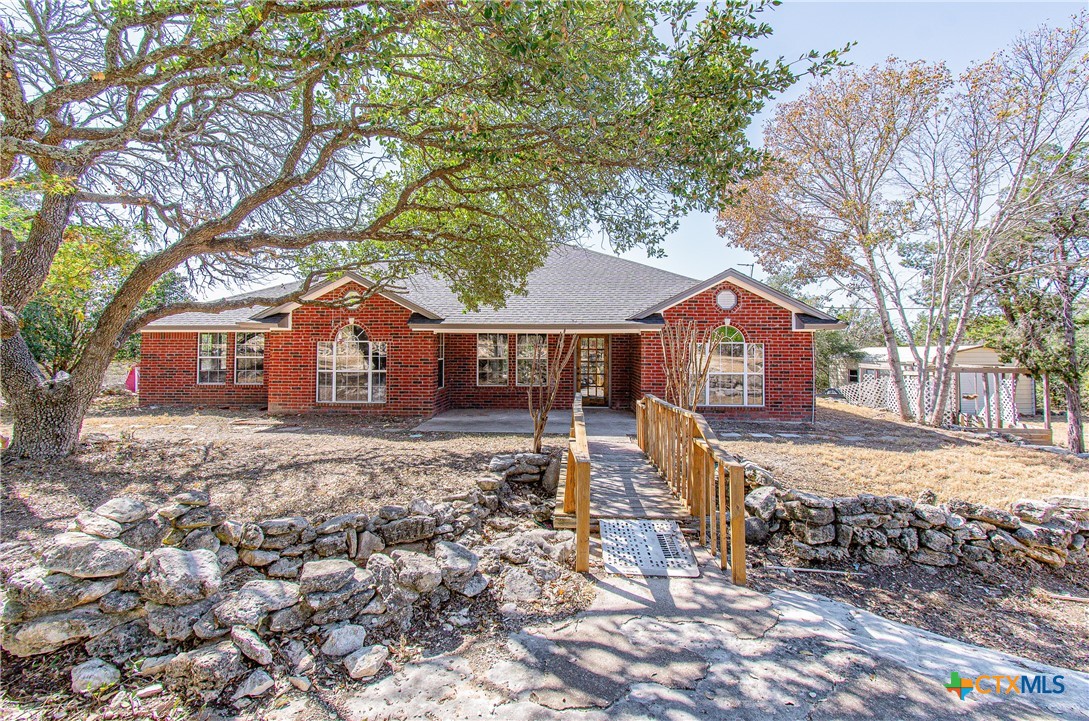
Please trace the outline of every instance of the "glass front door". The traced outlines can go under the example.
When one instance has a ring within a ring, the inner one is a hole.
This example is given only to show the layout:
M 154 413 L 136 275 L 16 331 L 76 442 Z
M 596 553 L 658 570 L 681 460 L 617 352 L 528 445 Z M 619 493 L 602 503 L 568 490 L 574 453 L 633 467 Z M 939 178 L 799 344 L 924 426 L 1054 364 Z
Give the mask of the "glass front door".
M 583 397 L 583 404 L 588 405 L 606 405 L 608 398 L 608 340 L 606 336 L 580 336 L 577 358 L 577 374 L 578 388 Z

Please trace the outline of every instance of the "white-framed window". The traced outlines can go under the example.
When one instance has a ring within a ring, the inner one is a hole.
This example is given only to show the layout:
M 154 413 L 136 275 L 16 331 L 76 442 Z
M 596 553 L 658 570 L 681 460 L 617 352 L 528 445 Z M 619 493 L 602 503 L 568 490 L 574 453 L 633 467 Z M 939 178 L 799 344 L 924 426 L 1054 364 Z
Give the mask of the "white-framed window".
M 722 326 L 715 330 L 712 336 L 712 354 L 704 396 L 705 406 L 764 406 L 764 344 L 746 342 L 740 330 L 731 326 Z
M 522 386 L 539 385 L 545 385 L 547 378 L 548 355 L 547 334 L 518 334 L 516 341 L 516 385 Z M 534 378 L 534 360 L 537 364 L 536 371 L 536 377 Z
M 387 344 L 383 342 L 371 342 L 362 327 L 350 324 L 339 330 L 333 341 L 323 341 L 317 343 L 317 401 L 329 403 L 382 403 L 386 401 L 387 373 Z
M 259 385 L 263 383 L 263 369 L 265 338 L 265 333 L 236 333 L 235 338 L 235 385 Z
M 507 386 L 509 381 L 508 335 L 503 333 L 479 333 L 477 337 L 477 386 Z
M 227 379 L 227 333 L 199 333 L 198 338 L 197 361 L 197 384 L 225 384 Z
M 438 334 L 437 370 L 437 387 L 441 389 L 445 384 L 445 334 Z

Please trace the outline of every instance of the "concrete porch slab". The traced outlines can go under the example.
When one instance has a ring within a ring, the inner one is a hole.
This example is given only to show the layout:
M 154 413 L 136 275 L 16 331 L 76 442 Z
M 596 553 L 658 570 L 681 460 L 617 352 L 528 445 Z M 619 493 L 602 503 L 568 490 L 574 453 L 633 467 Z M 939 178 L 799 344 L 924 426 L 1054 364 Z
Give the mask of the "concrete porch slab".
M 419 432 L 485 433 L 500 434 L 532 434 L 532 422 L 527 410 L 483 409 L 454 409 L 437 414 L 412 430 Z M 586 408 L 585 413 L 588 436 L 621 436 L 634 435 L 636 431 L 634 414 L 629 411 L 620 411 L 602 408 Z M 555 409 L 550 414 L 546 429 L 547 434 L 565 435 L 569 433 L 571 414 L 569 409 Z

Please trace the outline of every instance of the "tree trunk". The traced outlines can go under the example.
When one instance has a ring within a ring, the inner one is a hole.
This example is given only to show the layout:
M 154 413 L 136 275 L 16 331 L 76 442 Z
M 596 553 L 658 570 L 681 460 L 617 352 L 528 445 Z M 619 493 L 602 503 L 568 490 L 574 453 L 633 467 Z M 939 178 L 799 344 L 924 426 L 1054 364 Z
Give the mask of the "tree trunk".
M 0 343 L 0 369 L 4 395 L 7 399 L 14 418 L 12 443 L 4 453 L 10 457 L 45 458 L 65 456 L 74 451 L 78 442 L 84 415 L 94 395 L 95 384 L 80 384 L 75 377 L 50 380 L 41 373 L 21 335 L 17 335 Z
M 1079 386 L 1071 384 L 1064 379 L 1063 383 L 1066 397 L 1068 426 L 1067 433 L 1067 448 L 1075 453 L 1083 453 L 1085 449 L 1083 433 L 1083 408 L 1081 400 Z

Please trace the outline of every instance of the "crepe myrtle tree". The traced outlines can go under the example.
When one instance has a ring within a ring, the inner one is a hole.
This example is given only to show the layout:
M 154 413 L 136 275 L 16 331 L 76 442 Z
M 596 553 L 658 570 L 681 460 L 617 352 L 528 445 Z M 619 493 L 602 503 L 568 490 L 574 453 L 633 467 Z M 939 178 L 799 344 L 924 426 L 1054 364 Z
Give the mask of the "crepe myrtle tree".
M 184 311 L 217 311 L 297 300 L 327 273 L 348 268 L 363 270 L 379 287 L 423 270 L 447 279 L 467 307 L 501 304 L 556 243 L 576 241 L 589 229 L 602 233 L 617 250 L 643 245 L 653 252 L 681 213 L 708 208 L 727 186 L 759 171 L 763 156 L 747 144 L 743 131 L 767 99 L 789 87 L 801 73 L 820 73 L 838 62 L 836 53 L 811 53 L 795 62 L 755 60 L 751 41 L 771 33 L 757 6 L 732 1 L 705 9 L 692 2 L 377 0 L 102 0 L 26 0 L 18 9 L 0 9 L 0 109 L 3 115 L 0 169 L 6 191 L 28 194 L 35 216 L 24 236 L 3 235 L 2 389 L 16 419 L 11 454 L 44 457 L 72 451 L 86 410 L 118 346 L 148 322 Z M 154 241 L 103 308 L 69 377 L 45 378 L 20 333 L 21 315 L 46 278 L 65 231 L 76 220 L 105 226 L 123 220 L 144 224 Z M 138 310 L 139 301 L 160 277 L 173 271 L 184 273 L 195 292 L 290 274 L 304 278 L 301 288 L 246 299 L 179 302 Z

